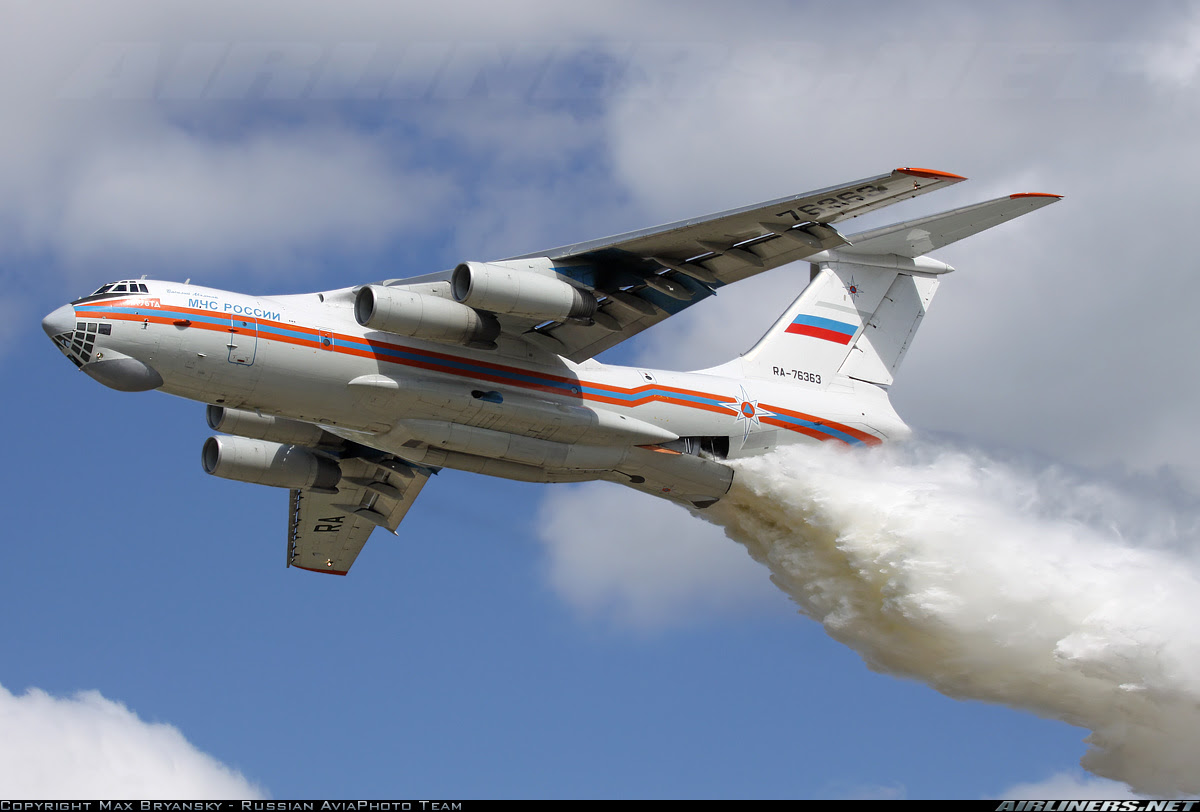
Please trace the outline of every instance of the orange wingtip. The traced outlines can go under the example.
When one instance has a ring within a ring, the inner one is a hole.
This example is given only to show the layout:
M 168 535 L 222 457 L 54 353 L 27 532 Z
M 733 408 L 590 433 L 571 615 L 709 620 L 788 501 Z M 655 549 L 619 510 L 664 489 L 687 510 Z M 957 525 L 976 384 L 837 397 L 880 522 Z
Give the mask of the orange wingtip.
M 894 171 L 914 176 L 928 178 L 938 178 L 952 180 L 966 180 L 967 178 L 960 175 L 923 168 L 903 167 Z
M 1047 197 L 1051 198 L 1060 199 L 1064 196 L 1060 195 L 1047 193 L 1018 193 L 1010 195 L 1010 199 L 1024 198 L 1029 197 Z
M 348 571 L 339 571 L 331 569 L 323 569 L 306 567 L 294 564 L 290 565 L 295 568 L 311 572 L 330 574 L 345 576 Z

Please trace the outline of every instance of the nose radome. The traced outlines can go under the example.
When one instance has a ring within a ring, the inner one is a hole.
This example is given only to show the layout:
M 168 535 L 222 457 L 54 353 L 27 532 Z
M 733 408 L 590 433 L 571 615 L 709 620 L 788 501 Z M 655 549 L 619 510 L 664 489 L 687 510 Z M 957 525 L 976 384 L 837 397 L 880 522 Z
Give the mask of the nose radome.
M 52 338 L 64 332 L 70 332 L 74 330 L 76 322 L 74 309 L 72 305 L 63 305 L 46 316 L 42 321 L 43 330 Z

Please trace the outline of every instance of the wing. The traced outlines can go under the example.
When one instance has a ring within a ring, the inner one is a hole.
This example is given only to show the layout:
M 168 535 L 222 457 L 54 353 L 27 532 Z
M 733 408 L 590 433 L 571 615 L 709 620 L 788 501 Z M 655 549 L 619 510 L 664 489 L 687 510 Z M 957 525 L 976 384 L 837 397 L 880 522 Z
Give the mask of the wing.
M 290 499 L 287 565 L 316 572 L 346 575 L 374 528 L 378 526 L 395 532 L 427 480 L 430 472 L 389 457 L 382 457 L 376 460 L 353 458 L 341 460 L 342 476 L 336 493 L 329 494 L 308 490 L 291 490 Z
M 902 168 L 885 175 L 662 226 L 515 257 L 505 262 L 536 258 L 550 259 L 556 271 L 595 293 L 600 303 L 594 323 L 563 322 L 533 325 L 501 321 L 506 332 L 531 332 L 550 340 L 545 347 L 576 362 L 590 358 L 712 294 L 723 286 L 848 242 L 831 225 L 964 180 L 962 176 L 927 169 Z
M 480 347 L 497 348 L 493 339 L 508 337 L 523 357 L 532 345 L 579 363 L 714 294 L 722 286 L 848 243 L 832 224 L 965 180 L 962 176 L 926 169 L 902 168 L 885 175 L 662 226 L 486 263 L 463 263 L 455 270 L 404 279 L 383 280 L 379 286 L 403 288 L 426 299 L 393 300 L 385 307 L 396 311 L 376 319 L 375 292 L 356 302 L 356 319 L 363 305 L 362 325 L 373 319 L 378 329 Z M 492 282 L 480 281 L 478 298 L 471 266 L 503 267 L 480 274 L 495 280 L 496 292 L 487 293 Z M 476 309 L 476 319 L 465 310 L 433 306 L 434 299 L 452 299 Z M 555 278 L 549 288 L 534 276 Z M 562 301 L 573 296 L 575 303 L 564 310 Z M 536 313 L 559 313 L 549 321 Z M 527 297 L 529 309 L 514 303 Z

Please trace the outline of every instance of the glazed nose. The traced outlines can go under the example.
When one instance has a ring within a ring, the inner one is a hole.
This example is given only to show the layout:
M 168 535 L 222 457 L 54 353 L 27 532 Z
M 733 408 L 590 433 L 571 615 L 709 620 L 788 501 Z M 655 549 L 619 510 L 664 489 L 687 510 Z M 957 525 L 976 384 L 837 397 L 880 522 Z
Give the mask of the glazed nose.
M 43 330 L 52 338 L 60 334 L 73 331 L 76 324 L 74 308 L 70 305 L 63 305 L 46 316 L 42 321 Z

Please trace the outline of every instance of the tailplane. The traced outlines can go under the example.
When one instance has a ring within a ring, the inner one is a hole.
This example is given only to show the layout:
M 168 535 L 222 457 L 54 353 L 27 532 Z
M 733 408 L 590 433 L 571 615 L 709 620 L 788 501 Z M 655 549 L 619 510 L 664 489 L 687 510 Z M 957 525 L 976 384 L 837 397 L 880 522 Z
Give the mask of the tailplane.
M 941 276 L 954 268 L 924 254 L 1059 200 L 1059 196 L 1038 194 L 1014 195 L 850 236 L 850 244 L 812 256 L 812 278 L 808 286 L 759 342 L 732 365 L 740 364 L 743 377 L 763 379 L 789 378 L 825 388 L 842 376 L 885 386 L 890 385 L 936 292 Z

